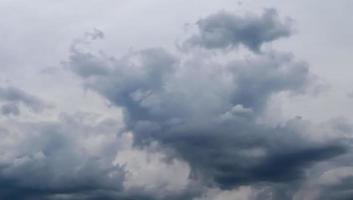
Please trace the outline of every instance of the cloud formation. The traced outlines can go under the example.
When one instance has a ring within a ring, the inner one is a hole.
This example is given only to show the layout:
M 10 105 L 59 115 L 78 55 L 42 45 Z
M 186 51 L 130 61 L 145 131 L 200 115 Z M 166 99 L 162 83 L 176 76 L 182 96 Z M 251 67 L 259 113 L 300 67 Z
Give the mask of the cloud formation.
M 321 199 L 326 200 L 330 199 L 345 200 L 350 199 L 353 195 L 353 190 L 352 192 L 353 184 L 353 170 L 352 168 L 347 166 L 348 167 L 341 167 L 334 169 L 332 169 L 324 173 L 320 178 L 318 183 L 321 187 L 322 193 L 318 195 L 320 200 Z
M 283 120 L 279 123 L 267 123 L 264 119 L 271 111 L 269 107 L 275 97 L 281 95 L 291 97 L 309 93 L 309 89 L 316 85 L 316 76 L 311 72 L 307 63 L 297 59 L 290 53 L 264 49 L 263 45 L 291 35 L 292 31 L 290 20 L 281 20 L 275 9 L 267 9 L 261 15 L 249 14 L 242 16 L 223 11 L 204 17 L 197 22 L 198 32 L 185 40 L 183 44 L 186 49 L 148 48 L 130 52 L 122 56 L 109 56 L 107 52 L 86 50 L 92 41 L 105 38 L 103 32 L 97 29 L 81 38 L 74 40 L 69 50 L 69 55 L 63 66 L 82 83 L 83 88 L 94 92 L 123 113 L 123 120 L 82 112 L 72 114 L 61 113 L 58 118 L 50 120 L 25 120 L 18 118 L 3 118 L 0 123 L 0 199 L 21 199 L 66 200 L 100 199 L 125 200 L 137 199 L 150 200 L 229 200 L 238 199 L 242 200 L 347 199 L 351 196 L 352 169 L 346 166 L 351 157 L 351 140 L 349 135 L 353 125 L 335 121 L 319 126 L 299 117 Z M 37 115 L 48 106 L 44 101 L 20 89 L 12 87 L 0 87 L 1 111 L 3 115 L 19 115 L 22 107 L 27 107 Z M 247 56 L 241 57 L 241 45 L 250 50 Z M 211 51 L 199 51 L 199 48 L 225 50 L 215 54 Z
M 49 122 L 22 122 L 14 120 L 8 120 L 0 124 L 2 140 L 0 144 L 1 152 L 4 152 L 0 161 L 0 197 L 3 199 L 64 199 L 73 195 L 79 196 L 88 192 L 93 196 L 101 191 L 114 191 L 121 187 L 124 173 L 122 169 L 118 166 L 113 166 L 110 161 L 114 159 L 116 146 L 118 141 L 116 137 L 117 126 L 108 121 L 104 121 L 95 125 L 88 125 L 87 122 L 82 123 L 83 117 L 63 115 L 59 121 Z
M 289 199 L 298 183 L 305 179 L 306 170 L 316 164 L 343 154 L 347 151 L 347 147 L 339 140 L 316 141 L 304 134 L 312 134 L 300 119 L 293 119 L 282 125 L 268 125 L 258 121 L 274 95 L 284 93 L 294 95 L 305 93 L 307 88 L 315 82 L 314 75 L 310 73 L 308 66 L 305 62 L 297 61 L 291 54 L 271 51 L 257 54 L 262 44 L 290 34 L 288 25 L 279 21 L 275 10 L 266 10 L 262 16 L 258 17 L 251 15 L 240 17 L 224 13 L 220 13 L 207 17 L 199 22 L 200 36 L 195 36 L 185 42 L 201 45 L 207 48 L 222 48 L 235 47 L 242 44 L 255 52 L 252 56 L 242 59 L 233 59 L 218 63 L 211 53 L 201 57 L 192 51 L 176 54 L 170 53 L 167 49 L 155 48 L 141 50 L 119 58 L 107 59 L 101 56 L 72 50 L 68 66 L 73 72 L 83 79 L 83 86 L 99 93 L 113 104 L 123 109 L 126 129 L 134 134 L 136 146 L 143 146 L 157 140 L 165 149 L 171 149 L 171 156 L 184 160 L 191 166 L 191 177 L 208 187 L 217 187 L 223 189 L 231 189 L 244 185 L 260 185 L 266 183 L 271 185 L 269 193 L 276 193 L 270 199 Z M 215 34 L 216 38 L 203 35 L 210 32 Z M 283 192 L 285 187 L 289 193 Z M 91 63 L 85 68 L 87 62 Z
M 133 137 L 130 133 L 122 133 L 118 121 L 111 119 L 106 119 L 87 113 L 77 113 L 72 115 L 62 114 L 57 120 L 49 121 L 26 122 L 15 119 L 9 119 L 0 122 L 0 132 L 2 140 L 0 142 L 0 152 L 2 152 L 0 159 L 0 199 L 29 200 L 35 199 L 52 200 L 75 199 L 73 200 L 96 199 L 175 199 L 181 198 L 189 199 L 199 190 L 187 188 L 193 188 L 192 183 L 188 180 L 189 170 L 188 164 L 178 159 L 169 160 L 164 153 L 158 151 L 158 146 L 149 146 L 145 148 L 136 148 L 132 147 Z M 163 180 L 159 178 L 159 174 L 167 174 Z
M 227 49 L 236 48 L 242 45 L 255 52 L 259 52 L 262 45 L 284 37 L 289 37 L 292 32 L 291 23 L 289 19 L 285 20 L 281 20 L 278 15 L 276 10 L 272 9 L 266 9 L 262 15 L 249 14 L 246 16 L 241 16 L 224 11 L 219 12 L 197 21 L 198 33 L 190 37 L 183 45 L 187 47 L 197 46 L 209 49 Z
M 203 178 L 209 179 L 224 188 L 228 188 L 247 183 L 263 181 L 277 182 L 294 180 L 300 177 L 304 169 L 310 164 L 344 153 L 344 147 L 339 144 L 318 144 L 308 141 L 299 134 L 297 128 L 286 125 L 279 127 L 270 127 L 256 123 L 256 117 L 260 115 L 272 94 L 285 91 L 295 93 L 303 90 L 310 81 L 310 74 L 305 64 L 293 61 L 289 56 L 273 54 L 256 56 L 252 60 L 240 61 L 233 61 L 223 66 L 215 63 L 211 64 L 194 58 L 190 60 L 182 61 L 161 49 L 148 49 L 137 53 L 123 60 L 111 63 L 107 66 L 100 66 L 108 71 L 106 75 L 96 74 L 88 78 L 84 74 L 76 73 L 85 79 L 85 86 L 97 91 L 118 106 L 124 108 L 126 127 L 135 134 L 138 143 L 155 140 L 173 149 L 193 167 L 194 173 L 198 173 Z M 71 64 L 79 60 L 75 59 Z

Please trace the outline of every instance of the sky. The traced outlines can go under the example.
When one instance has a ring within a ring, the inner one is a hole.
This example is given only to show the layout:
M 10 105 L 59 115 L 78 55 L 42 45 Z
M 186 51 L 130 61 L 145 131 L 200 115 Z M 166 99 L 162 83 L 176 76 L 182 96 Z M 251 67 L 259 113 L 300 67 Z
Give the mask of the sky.
M 353 127 L 353 83 L 352 74 L 353 24 L 352 18 L 353 0 L 326 1 L 312 0 L 283 1 L 279 0 L 219 0 L 215 1 L 177 0 L 168 1 L 156 0 L 76 0 L 48 1 L 0 0 L 0 199 L 49 200 L 83 199 L 132 200 L 324 200 L 347 200 L 353 197 L 352 135 Z

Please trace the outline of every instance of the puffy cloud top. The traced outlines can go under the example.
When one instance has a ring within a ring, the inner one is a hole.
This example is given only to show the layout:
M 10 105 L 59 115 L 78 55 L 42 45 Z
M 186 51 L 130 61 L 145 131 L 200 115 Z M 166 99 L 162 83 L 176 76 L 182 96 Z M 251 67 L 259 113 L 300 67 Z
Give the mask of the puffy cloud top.
M 250 14 L 245 17 L 222 11 L 199 20 L 197 24 L 199 30 L 198 34 L 194 35 L 186 41 L 185 46 L 198 46 L 211 49 L 237 48 L 240 44 L 255 52 L 260 51 L 261 46 L 266 43 L 271 42 L 280 38 L 290 36 L 292 31 L 290 20 L 280 20 L 275 9 L 268 9 L 260 16 Z

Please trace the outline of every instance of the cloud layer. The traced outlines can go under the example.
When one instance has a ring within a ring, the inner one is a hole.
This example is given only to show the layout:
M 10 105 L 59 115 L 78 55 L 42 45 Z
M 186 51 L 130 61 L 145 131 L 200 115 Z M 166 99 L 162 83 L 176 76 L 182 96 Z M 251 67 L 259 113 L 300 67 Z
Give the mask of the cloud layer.
M 96 52 L 85 49 L 95 40 L 104 38 L 103 32 L 96 30 L 73 42 L 63 68 L 74 74 L 84 89 L 94 92 L 114 107 L 122 110 L 123 120 L 119 120 L 82 112 L 73 114 L 62 113 L 54 120 L 24 120 L 16 117 L 24 106 L 38 116 L 49 105 L 36 96 L 14 87 L 0 87 L 1 112 L 5 116 L 14 116 L 0 120 L 0 199 L 44 199 L 53 200 L 76 199 L 146 199 L 163 200 L 167 199 L 214 200 L 242 199 L 246 200 L 347 199 L 351 196 L 352 169 L 346 166 L 351 157 L 350 124 L 332 121 L 324 126 L 316 125 L 299 117 L 291 119 L 283 119 L 282 123 L 267 123 L 264 119 L 272 110 L 268 108 L 278 94 L 291 97 L 310 93 L 310 88 L 316 86 L 316 76 L 311 72 L 307 63 L 299 60 L 290 53 L 264 49 L 263 45 L 291 35 L 292 31 L 290 20 L 282 20 L 275 9 L 267 9 L 261 14 L 249 14 L 242 16 L 223 11 L 202 18 L 196 24 L 197 32 L 182 43 L 184 48 L 169 49 L 158 47 L 133 51 L 122 56 L 112 56 L 100 51 Z M 240 46 L 248 48 L 247 56 L 242 57 Z

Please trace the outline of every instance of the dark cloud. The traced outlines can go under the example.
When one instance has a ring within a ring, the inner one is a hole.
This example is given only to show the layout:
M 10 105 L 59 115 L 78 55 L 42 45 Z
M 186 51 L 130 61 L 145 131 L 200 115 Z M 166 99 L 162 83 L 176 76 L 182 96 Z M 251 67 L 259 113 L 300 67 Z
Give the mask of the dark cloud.
M 19 110 L 18 105 L 21 104 L 29 108 L 33 111 L 35 112 L 39 112 L 48 107 L 48 104 L 44 102 L 44 101 L 33 95 L 26 92 L 26 91 L 13 87 L 0 87 L 0 100 L 3 101 L 8 102 L 8 104 L 2 106 L 2 113 L 5 114 L 19 114 Z
M 173 155 L 188 162 L 192 170 L 191 177 L 209 186 L 230 189 L 242 185 L 271 185 L 267 191 L 259 195 L 260 199 L 265 196 L 269 199 L 291 199 L 302 181 L 306 179 L 306 170 L 319 162 L 333 158 L 346 152 L 346 146 L 339 141 L 316 141 L 304 136 L 305 127 L 299 118 L 278 126 L 272 126 L 259 123 L 257 120 L 266 108 L 273 95 L 285 92 L 293 94 L 303 93 L 314 79 L 306 63 L 297 61 L 289 54 L 274 52 L 266 52 L 243 59 L 219 63 L 214 61 L 211 54 L 206 56 L 198 56 L 190 52 L 176 56 L 163 49 L 158 48 L 139 51 L 118 59 L 108 59 L 90 54 L 90 60 L 95 60 L 100 64 L 95 66 L 105 70 L 105 73 L 91 73 L 88 77 L 85 69 L 77 70 L 77 66 L 83 66 L 88 61 L 78 52 L 72 50 L 69 63 L 71 70 L 84 79 L 85 86 L 99 93 L 124 110 L 126 128 L 134 133 L 136 144 L 142 146 L 156 140 L 163 146 L 173 151 Z M 199 21 L 200 34 L 186 41 L 186 45 L 197 45 L 209 48 L 233 48 L 241 44 L 258 53 L 262 44 L 289 35 L 290 31 L 288 24 L 279 20 L 274 10 L 268 10 L 260 17 L 250 15 L 246 17 L 240 17 L 221 12 Z M 95 71 L 88 67 L 89 72 Z
M 118 123 L 114 120 L 110 119 L 103 120 L 94 118 L 88 113 L 79 113 L 74 115 L 63 114 L 57 121 L 24 122 L 14 119 L 0 122 L 0 149 L 3 153 L 0 158 L 0 199 L 29 200 L 35 199 L 46 200 L 62 200 L 67 199 L 80 200 L 117 199 L 121 200 L 142 199 L 150 200 L 163 199 L 190 199 L 198 193 L 198 188 L 181 187 L 176 194 L 173 190 L 173 185 L 169 186 L 168 182 L 164 183 L 168 190 L 159 187 L 153 190 L 125 185 L 126 181 L 129 181 L 128 173 L 135 173 L 134 169 L 126 168 L 126 163 L 116 162 L 116 156 L 125 151 L 143 151 L 149 159 L 153 159 L 153 154 L 146 150 L 136 150 L 129 146 L 129 139 L 119 133 L 120 128 Z M 168 165 L 167 161 L 159 160 L 153 166 L 157 168 L 164 164 Z M 161 183 L 154 181 L 147 182 L 149 187 L 156 187 Z M 136 177 L 141 181 L 146 182 L 143 177 Z M 143 164 L 149 165 L 149 161 Z M 135 155 L 126 154 L 130 157 Z
M 118 140 L 110 140 L 116 136 L 116 125 L 110 125 L 110 123 L 103 122 L 96 125 L 88 125 L 87 122 L 83 123 L 79 119 L 69 116 L 64 116 L 60 121 L 54 122 L 31 122 L 8 121 L 1 124 L 1 148 L 6 148 L 0 162 L 0 199 L 68 199 L 62 197 L 73 195 L 77 197 L 84 196 L 103 196 L 99 193 L 107 194 L 121 191 L 124 175 L 124 171 L 120 166 L 111 164 L 115 157 L 118 145 Z M 68 198 L 71 199 L 87 199 L 85 198 Z M 97 140 L 93 145 L 91 140 Z
M 334 185 L 328 186 L 323 186 L 321 189 L 321 193 L 319 199 L 325 200 L 329 200 L 333 199 L 338 200 L 351 200 L 353 197 L 353 176 L 348 176 L 340 180 L 340 182 Z
M 87 60 L 80 60 L 85 58 L 75 52 L 71 55 L 71 67 L 74 72 L 85 79 L 85 86 L 97 91 L 117 105 L 127 109 L 127 117 L 134 121 L 139 120 L 168 120 L 180 118 L 189 118 L 198 115 L 203 118 L 206 112 L 212 116 L 224 114 L 232 109 L 243 109 L 253 112 L 260 112 L 265 106 L 272 94 L 287 91 L 293 93 L 303 92 L 308 84 L 313 80 L 305 63 L 295 61 L 290 55 L 278 53 L 271 53 L 252 57 L 251 59 L 232 61 L 223 66 L 218 63 L 210 63 L 204 58 L 194 57 L 189 60 L 183 61 L 162 49 L 148 49 L 133 54 L 116 61 L 112 60 L 101 67 L 107 70 L 105 75 L 92 73 L 90 77 L 86 76 L 85 70 L 76 71 L 75 64 L 79 66 Z M 95 60 L 101 60 L 105 58 L 94 57 Z
M 320 138 L 316 128 L 304 120 L 297 118 L 274 125 L 261 121 L 274 95 L 297 95 L 305 93 L 314 82 L 314 77 L 306 63 L 295 59 L 291 54 L 273 51 L 261 51 L 261 45 L 291 35 L 290 21 L 281 20 L 274 9 L 268 9 L 260 16 L 251 14 L 240 16 L 221 11 L 198 21 L 199 32 L 184 42 L 189 51 L 172 53 L 164 48 L 151 48 L 133 52 L 119 58 L 109 57 L 102 53 L 97 54 L 84 49 L 92 40 L 101 39 L 105 35 L 98 29 L 73 42 L 68 60 L 63 64 L 81 79 L 84 87 L 96 92 L 123 111 L 124 128 L 119 127 L 114 120 L 90 120 L 88 114 L 64 115 L 57 121 L 26 122 L 9 118 L 0 122 L 0 151 L 0 199 L 41 199 L 55 200 L 108 199 L 130 200 L 135 199 L 154 200 L 193 199 L 209 189 L 216 188 L 220 191 L 230 191 L 241 186 L 251 187 L 261 190 L 252 199 L 290 200 L 308 179 L 321 176 L 306 173 L 311 169 L 349 152 L 349 145 L 340 137 Z M 0 100 L 4 101 L 0 111 L 6 115 L 19 115 L 19 105 L 23 105 L 37 112 L 42 110 L 47 106 L 42 100 L 20 89 L 9 87 L 0 89 Z M 321 198 L 349 199 L 351 179 L 347 178 L 335 185 L 320 185 L 320 189 L 334 190 L 327 196 L 323 191 Z M 235 59 L 208 51 L 196 52 L 192 47 L 233 50 L 242 45 L 252 50 L 251 56 L 241 59 Z M 337 131 L 350 132 L 350 126 L 337 123 Z M 152 179 L 148 173 L 157 174 Z
M 274 52 L 264 52 L 250 56 L 246 59 L 234 60 L 224 63 L 219 63 L 213 60 L 211 54 L 204 56 L 199 56 L 192 53 L 183 54 L 179 57 L 170 53 L 166 50 L 158 48 L 144 50 L 127 55 L 120 59 L 108 59 L 95 55 L 94 59 L 106 64 L 98 67 L 107 70 L 105 74 L 100 73 L 87 75 L 83 70 L 75 70 L 75 63 L 86 63 L 77 51 L 72 51 L 70 57 L 71 69 L 84 80 L 85 86 L 101 94 L 123 110 L 127 130 L 134 132 L 136 145 L 144 145 L 157 140 L 161 145 L 174 151 L 174 155 L 188 162 L 192 169 L 192 177 L 201 181 L 206 185 L 211 185 L 225 189 L 229 189 L 242 185 L 248 185 L 264 183 L 281 183 L 285 185 L 305 178 L 305 170 L 318 162 L 332 158 L 345 152 L 346 148 L 341 142 L 331 141 L 318 142 L 304 136 L 302 132 L 304 128 L 300 119 L 296 119 L 279 126 L 272 126 L 259 123 L 257 119 L 262 114 L 274 94 L 285 93 L 296 94 L 304 92 L 313 81 L 313 76 L 310 72 L 306 63 L 297 61 L 289 54 Z M 272 19 L 275 11 L 267 11 L 264 15 L 265 22 Z M 251 16 L 249 21 L 254 21 Z
M 350 160 L 346 162 L 348 163 L 341 166 L 337 165 L 340 161 L 336 161 L 335 166 L 332 166 L 321 174 L 320 177 L 316 178 L 314 182 L 314 187 L 318 192 L 315 199 L 320 199 L 327 200 L 331 199 L 344 200 L 348 200 L 352 199 L 353 195 L 353 169 L 350 164 L 351 160 L 351 155 L 348 155 L 350 158 Z
M 223 11 L 209 16 L 198 21 L 197 24 L 199 33 L 193 36 L 185 42 L 184 46 L 197 46 L 212 49 L 236 48 L 240 45 L 243 45 L 253 51 L 258 52 L 263 44 L 276 40 L 283 37 L 287 37 L 291 35 L 291 28 L 290 20 L 280 20 L 276 10 L 272 9 L 268 9 L 260 16 L 250 14 L 244 17 Z
M 317 144 L 308 142 L 296 135 L 298 130 L 292 130 L 288 127 L 272 128 L 257 125 L 253 123 L 241 122 L 231 121 L 233 122 L 223 123 L 218 125 L 212 124 L 202 127 L 184 127 L 176 131 L 171 133 L 167 131 L 162 133 L 156 137 L 159 141 L 176 149 L 178 153 L 191 164 L 197 176 L 203 178 L 210 179 L 223 189 L 232 189 L 234 186 L 245 185 L 263 182 L 289 182 L 304 178 L 304 173 L 307 168 L 315 162 L 327 159 L 341 154 L 345 152 L 345 148 L 339 144 Z

